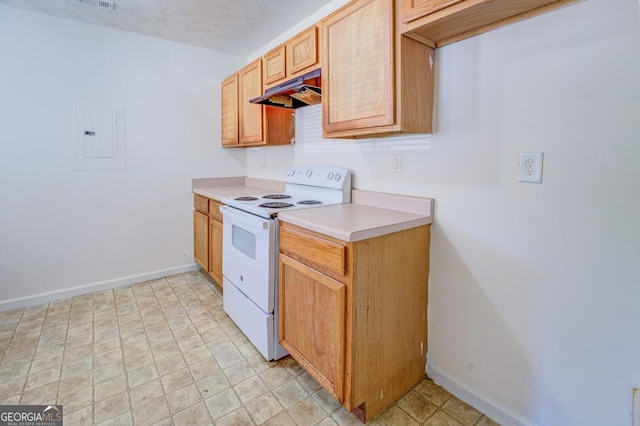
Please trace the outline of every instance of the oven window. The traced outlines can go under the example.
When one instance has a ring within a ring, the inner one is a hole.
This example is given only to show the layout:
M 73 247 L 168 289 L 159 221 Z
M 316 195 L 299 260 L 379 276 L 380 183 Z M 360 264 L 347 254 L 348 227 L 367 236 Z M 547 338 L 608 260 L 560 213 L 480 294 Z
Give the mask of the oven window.
M 232 246 L 237 250 L 254 260 L 255 260 L 256 238 L 254 234 L 238 226 L 234 225 L 232 227 Z

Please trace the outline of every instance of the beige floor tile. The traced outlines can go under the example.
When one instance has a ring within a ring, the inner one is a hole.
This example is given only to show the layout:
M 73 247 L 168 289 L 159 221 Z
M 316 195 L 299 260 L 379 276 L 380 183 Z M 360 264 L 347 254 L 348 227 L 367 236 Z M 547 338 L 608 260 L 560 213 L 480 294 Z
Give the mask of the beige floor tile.
M 462 426 L 459 422 L 444 412 L 439 410 L 431 417 L 424 423 L 424 426 Z
M 167 398 L 171 412 L 175 413 L 179 412 L 196 404 L 202 400 L 198 391 L 195 385 L 196 384 L 192 384 L 167 394 Z
M 387 410 L 379 416 L 376 420 L 378 424 L 385 426 L 417 426 L 420 424 L 406 412 L 397 406 L 393 406 Z
M 188 367 L 182 355 L 179 353 L 156 361 L 156 365 L 158 372 L 159 376 L 164 376 L 174 372 L 178 370 Z
M 253 376 L 234 386 L 234 390 L 239 397 L 243 403 L 250 401 L 268 392 L 268 389 L 260 379 L 258 376 Z
M 20 404 L 31 405 L 55 404 L 57 396 L 59 383 L 58 381 L 44 385 L 44 386 L 29 390 L 23 392 L 20 400 Z
M 309 394 L 296 380 L 292 379 L 288 381 L 277 387 L 272 390 L 273 395 L 277 398 L 278 402 L 285 408 L 288 408 L 300 401 L 309 396 Z M 317 399 L 315 402 L 317 403 Z
M 239 408 L 242 404 L 232 389 L 227 389 L 205 400 L 205 403 L 210 414 L 213 419 L 216 420 L 226 415 Z
M 193 383 L 193 379 L 190 372 L 188 368 L 185 367 L 174 372 L 161 377 L 161 381 L 163 385 L 165 392 L 169 393 L 181 388 L 189 384 Z
M 441 406 L 445 402 L 451 397 L 451 394 L 445 390 L 440 386 L 430 380 L 423 380 L 415 386 L 414 390 L 426 397 L 428 400 L 437 406 Z
M 315 400 L 311 397 L 308 397 L 295 404 L 287 410 L 289 414 L 296 423 L 301 424 L 306 424 L 308 425 L 317 423 L 326 416 L 325 412 Z
M 94 385 L 94 401 L 97 402 L 120 393 L 127 390 L 127 381 L 124 375 L 121 375 Z
M 145 404 L 149 401 L 153 400 L 165 394 L 164 393 L 161 383 L 159 379 L 155 379 L 151 381 L 130 389 L 129 393 L 130 395 L 130 400 L 133 407 Z
M 140 385 L 150 381 L 158 377 L 158 373 L 154 364 L 150 364 L 141 368 L 134 370 L 128 372 L 128 382 L 130 389 Z
M 162 420 L 170 417 L 170 414 L 165 396 L 163 395 L 149 401 L 142 405 L 137 406 L 133 408 L 133 415 L 135 423 L 140 425 L 147 424 L 154 424 Z
M 419 423 L 423 422 L 437 410 L 437 407 L 431 403 L 423 396 L 413 389 L 405 395 L 397 402 L 397 406 L 406 412 Z
M 213 424 L 210 415 L 203 401 L 175 414 L 173 418 L 175 425 L 194 426 L 198 426 L 210 424 Z M 242 423 L 236 423 L 236 425 L 240 425 Z
M 443 410 L 461 423 L 466 426 L 470 425 L 474 425 L 483 414 L 455 397 L 452 397 L 442 406 Z
M 221 288 L 198 271 L 17 310 L 0 313 L 0 404 L 7 405 L 22 403 L 64 405 L 66 424 L 95 425 L 248 425 L 287 426 L 291 425 L 350 426 L 360 425 L 359 420 L 345 409 L 290 356 L 276 362 L 267 362 L 223 311 Z M 400 424 L 497 426 L 494 422 L 429 380 L 424 380 L 395 404 L 369 423 L 373 426 Z
M 128 392 L 123 392 L 121 393 L 95 403 L 94 410 L 94 419 L 95 423 L 100 423 L 113 418 L 123 413 L 127 413 L 129 409 Z

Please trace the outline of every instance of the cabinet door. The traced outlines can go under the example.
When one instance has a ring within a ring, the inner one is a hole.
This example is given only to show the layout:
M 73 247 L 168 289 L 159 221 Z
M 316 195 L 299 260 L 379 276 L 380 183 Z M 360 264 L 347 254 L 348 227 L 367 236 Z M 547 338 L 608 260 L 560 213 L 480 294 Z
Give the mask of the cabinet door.
M 209 219 L 207 215 L 195 210 L 193 212 L 193 217 L 194 221 L 193 226 L 194 236 L 193 234 L 194 246 L 194 258 L 201 267 L 207 271 L 209 270 L 208 259 L 209 258 L 208 251 L 209 235 L 208 237 Z
M 224 146 L 230 146 L 237 145 L 239 141 L 238 136 L 238 88 L 238 79 L 237 74 L 232 75 L 221 83 L 221 144 Z
M 342 404 L 344 397 L 345 291 L 344 285 L 286 256 L 280 254 L 279 300 L 279 334 L 280 342 L 301 365 L 331 394 Z
M 209 219 L 209 273 L 221 287 L 223 282 L 222 277 L 222 223 L 214 219 Z
M 356 0 L 335 14 L 328 17 L 323 23 L 322 41 L 323 93 L 323 130 L 327 133 L 335 131 L 358 129 L 370 127 L 391 125 L 395 123 L 394 110 L 395 101 L 393 0 Z
M 318 63 L 317 38 L 317 30 L 315 26 L 313 26 L 297 35 L 286 43 L 286 55 L 288 67 L 287 71 L 289 75 L 292 75 Z
M 452 5 L 465 0 L 403 0 L 403 22 L 407 23 Z
M 266 85 L 285 78 L 286 74 L 285 63 L 285 46 L 282 45 L 268 52 L 264 57 L 264 84 Z
M 245 144 L 258 143 L 264 141 L 264 130 L 263 109 L 263 105 L 249 103 L 249 99 L 262 95 L 262 59 L 259 59 L 244 67 L 238 74 L 239 98 L 239 144 Z

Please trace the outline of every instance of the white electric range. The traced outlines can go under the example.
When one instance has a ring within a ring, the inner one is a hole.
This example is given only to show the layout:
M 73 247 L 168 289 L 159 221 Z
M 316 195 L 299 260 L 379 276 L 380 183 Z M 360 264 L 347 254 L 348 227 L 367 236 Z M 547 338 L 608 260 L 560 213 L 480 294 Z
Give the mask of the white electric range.
M 351 195 L 351 174 L 348 169 L 325 165 L 303 165 L 290 167 L 285 173 L 285 192 L 264 195 L 229 197 L 221 201 L 226 205 L 220 208 L 223 216 L 223 309 L 267 360 L 276 360 L 288 354 L 278 343 L 277 323 L 278 319 L 277 300 L 278 212 L 307 208 L 314 208 L 336 204 L 349 203 Z

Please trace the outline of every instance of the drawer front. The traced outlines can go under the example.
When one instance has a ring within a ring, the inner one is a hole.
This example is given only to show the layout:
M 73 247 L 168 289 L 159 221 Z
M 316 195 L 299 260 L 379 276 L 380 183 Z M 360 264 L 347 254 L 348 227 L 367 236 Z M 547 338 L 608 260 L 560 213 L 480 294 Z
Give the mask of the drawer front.
M 288 228 L 280 227 L 280 251 L 289 256 L 302 262 L 309 262 L 314 266 L 327 269 L 344 276 L 346 272 L 347 252 L 347 247 L 343 245 L 299 232 Z
M 207 198 L 197 194 L 194 194 L 194 209 L 203 213 L 208 214 L 208 200 Z
M 217 201 L 209 199 L 208 202 L 208 206 L 209 216 L 214 219 L 220 222 L 222 222 L 222 214 L 219 209 L 223 204 Z

